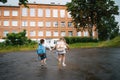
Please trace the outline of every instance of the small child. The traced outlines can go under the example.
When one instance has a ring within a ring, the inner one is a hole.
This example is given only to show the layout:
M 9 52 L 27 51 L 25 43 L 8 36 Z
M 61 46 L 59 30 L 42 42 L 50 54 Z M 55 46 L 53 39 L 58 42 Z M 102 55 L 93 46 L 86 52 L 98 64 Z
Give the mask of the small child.
M 52 49 L 48 46 L 45 46 L 44 42 L 45 42 L 43 38 L 42 40 L 41 38 L 40 43 L 37 50 L 38 58 L 40 59 L 41 65 L 42 66 L 46 65 L 46 58 L 47 60 L 46 52 L 46 48 L 49 48 L 50 51 Z M 41 48 L 42 51 L 40 51 Z
M 64 38 L 60 38 L 60 40 L 58 40 L 54 48 L 52 49 L 56 49 L 56 53 L 58 54 L 58 65 L 60 69 L 61 65 L 62 63 L 62 66 L 66 66 L 65 62 L 65 58 L 66 50 L 67 48 L 69 51 L 69 46 L 66 42 Z

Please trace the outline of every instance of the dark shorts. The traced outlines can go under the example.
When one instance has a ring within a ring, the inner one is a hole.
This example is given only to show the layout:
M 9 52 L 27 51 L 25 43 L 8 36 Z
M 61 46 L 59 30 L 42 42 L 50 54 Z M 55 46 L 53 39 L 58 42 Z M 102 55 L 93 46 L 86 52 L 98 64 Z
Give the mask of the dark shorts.
M 38 54 L 38 55 L 40 58 L 42 60 L 46 58 L 47 58 L 45 53 L 43 54 Z

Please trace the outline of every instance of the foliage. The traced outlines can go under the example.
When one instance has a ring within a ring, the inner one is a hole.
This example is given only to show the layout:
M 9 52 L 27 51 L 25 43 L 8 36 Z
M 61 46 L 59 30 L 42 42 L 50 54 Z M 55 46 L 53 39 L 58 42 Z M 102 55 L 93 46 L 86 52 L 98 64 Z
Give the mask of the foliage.
M 83 43 L 92 42 L 98 42 L 98 40 L 96 39 L 94 39 L 90 37 L 64 37 L 66 41 L 68 44 L 79 43 L 80 42 L 81 43 L 85 42 Z
M 118 6 L 116 6 L 114 1 L 112 0 L 72 0 L 71 2 L 66 4 L 67 8 L 67 9 L 70 13 L 73 19 L 72 21 L 73 21 L 75 27 L 78 31 L 82 28 L 81 27 L 85 28 L 87 25 L 90 29 L 91 27 L 92 29 L 93 25 L 97 25 L 96 26 L 99 31 L 99 36 L 102 36 L 98 39 L 101 39 L 105 36 L 103 36 L 101 31 L 105 28 L 109 29 L 108 28 L 108 27 L 105 27 L 109 24 L 104 24 L 104 26 L 101 24 L 103 24 L 102 21 L 105 22 L 111 19 L 111 17 L 115 16 L 113 15 L 117 15 L 119 14 L 118 10 Z M 117 27 L 115 20 L 111 21 L 114 22 L 112 23 L 116 25 L 114 25 L 109 27 L 111 29 L 113 29 Z M 115 35 L 113 34 L 114 32 L 111 34 L 110 34 L 109 30 L 105 30 L 107 31 L 108 34 L 109 32 L 109 36 L 112 35 Z M 110 24 L 110 21 L 109 22 Z M 101 27 L 103 28 L 100 28 Z
M 100 43 L 100 47 L 120 47 L 120 35 L 111 40 L 108 40 L 104 42 L 101 44 Z
M 98 25 L 102 27 L 100 27 L 98 28 L 98 32 L 99 34 L 98 33 L 100 40 L 105 40 L 109 39 L 107 40 L 115 38 L 117 35 L 118 37 L 119 30 L 119 26 L 117 26 L 118 22 L 115 22 L 115 17 L 113 16 L 109 18 L 103 17 L 100 22 L 102 23 Z
M 29 0 L 19 0 L 19 5 L 25 5 L 23 6 L 28 7 L 27 5 L 28 1 Z M 5 3 L 8 1 L 6 0 L 0 0 L 0 2 Z
M 5 42 L 6 45 L 20 45 L 29 44 L 33 44 L 37 42 L 33 41 L 29 40 L 31 39 L 27 39 L 26 34 L 26 30 L 22 31 L 24 32 L 15 33 L 11 33 L 7 34 L 7 36 Z

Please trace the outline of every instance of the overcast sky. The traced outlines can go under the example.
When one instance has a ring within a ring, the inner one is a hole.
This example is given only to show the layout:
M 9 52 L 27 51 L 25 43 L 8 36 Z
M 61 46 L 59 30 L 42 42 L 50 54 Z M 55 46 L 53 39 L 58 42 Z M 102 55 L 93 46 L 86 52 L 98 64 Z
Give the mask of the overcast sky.
M 61 4 L 66 4 L 67 2 L 71 2 L 71 0 L 28 0 L 30 4 L 31 3 L 36 2 L 37 3 L 48 4 L 52 2 L 55 2 L 56 4 L 60 3 Z M 20 0 L 8 0 L 8 2 L 4 4 L 0 2 L 0 5 L 10 5 L 17 6 L 18 5 L 18 1 Z M 120 0 L 114 0 L 115 2 L 119 7 L 119 13 L 120 11 Z M 119 23 L 120 26 L 120 13 L 119 16 L 116 16 L 116 19 Z

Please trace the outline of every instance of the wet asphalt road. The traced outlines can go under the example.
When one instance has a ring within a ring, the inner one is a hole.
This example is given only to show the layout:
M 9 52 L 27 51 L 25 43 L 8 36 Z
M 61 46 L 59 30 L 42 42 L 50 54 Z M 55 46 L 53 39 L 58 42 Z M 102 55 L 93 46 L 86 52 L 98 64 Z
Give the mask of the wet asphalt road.
M 57 65 L 57 61 L 55 57 L 56 56 L 54 53 L 54 56 L 48 53 L 47 54 L 48 59 L 47 62 L 47 69 L 42 69 L 38 60 L 37 61 L 37 56 L 35 51 L 16 52 L 15 52 L 0 54 L 0 80 L 120 80 L 120 48 L 91 48 L 89 49 L 72 49 L 67 53 L 66 58 L 66 62 L 67 66 L 62 68 L 63 69 L 59 70 Z

